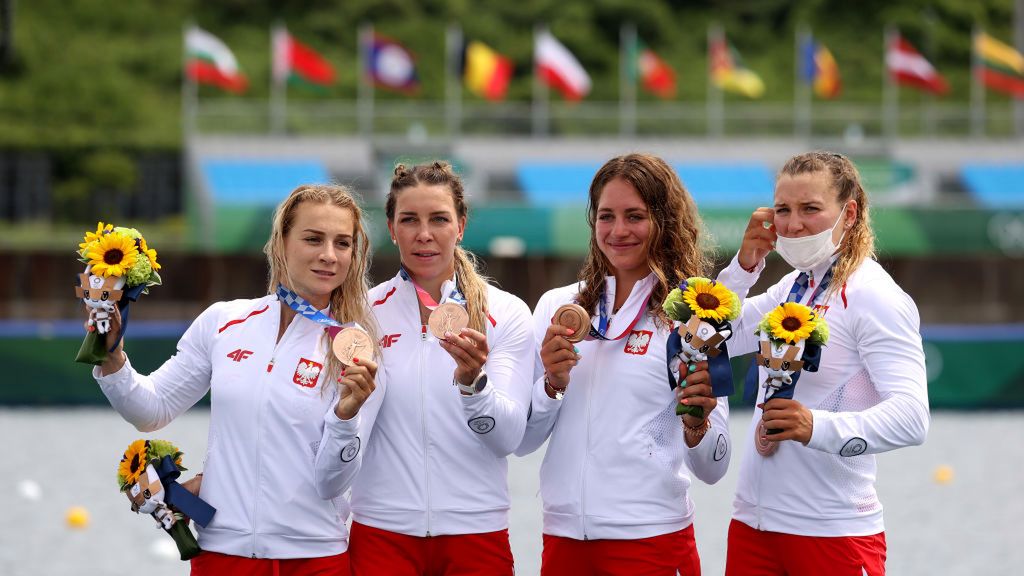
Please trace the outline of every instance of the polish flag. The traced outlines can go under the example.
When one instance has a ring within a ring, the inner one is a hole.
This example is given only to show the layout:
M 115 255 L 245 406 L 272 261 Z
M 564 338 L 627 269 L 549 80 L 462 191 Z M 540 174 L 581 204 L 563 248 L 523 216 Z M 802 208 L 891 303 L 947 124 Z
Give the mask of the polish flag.
M 574 55 L 549 32 L 545 30 L 537 34 L 535 41 L 535 64 L 537 73 L 542 81 L 559 91 L 566 100 L 577 101 L 586 96 L 591 88 L 591 79 Z
M 925 91 L 940 95 L 949 92 L 949 87 L 946 81 L 928 61 L 908 42 L 899 35 L 888 44 L 885 58 L 887 71 L 895 82 L 912 86 Z

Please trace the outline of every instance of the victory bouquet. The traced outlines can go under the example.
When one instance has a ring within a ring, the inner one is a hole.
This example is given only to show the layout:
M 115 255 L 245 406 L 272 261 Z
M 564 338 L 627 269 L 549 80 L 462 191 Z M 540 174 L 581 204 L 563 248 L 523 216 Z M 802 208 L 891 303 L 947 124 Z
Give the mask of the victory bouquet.
M 827 343 L 829 335 L 828 326 L 824 319 L 808 306 L 793 302 L 786 302 L 778 306 L 763 317 L 756 330 L 760 338 L 759 351 L 757 358 L 758 365 L 766 369 L 769 378 L 763 384 L 766 388 L 765 401 L 775 398 L 791 399 L 800 371 L 816 372 L 818 368 L 822 347 Z
M 116 306 L 120 310 L 121 322 L 116 342 L 110 351 L 114 351 L 124 334 L 128 323 L 129 304 L 148 292 L 148 287 L 162 283 L 158 271 L 161 267 L 157 260 L 156 250 L 150 249 L 141 233 L 133 228 L 116 227 L 99 221 L 95 232 L 87 232 L 78 250 L 79 259 L 87 266 L 79 276 L 79 284 L 76 288 L 76 296 L 84 301 L 89 309 L 88 331 L 76 358 L 77 362 L 98 365 L 104 361 L 109 353 L 105 345 L 105 336 L 111 329 L 110 323 Z
M 201 525 L 206 526 L 217 510 L 175 482 L 185 468 L 181 464 L 182 452 L 172 443 L 161 440 L 140 440 L 131 443 L 120 461 L 117 477 L 120 490 L 126 494 L 131 502 L 132 512 L 149 514 L 156 520 L 157 526 L 168 532 L 175 541 L 182 560 L 192 559 L 201 552 L 194 536 L 184 520 L 186 514 Z
M 732 336 L 731 321 L 736 319 L 741 311 L 741 304 L 737 295 L 719 282 L 701 277 L 690 277 L 668 294 L 662 306 L 669 318 L 680 323 L 678 329 L 669 336 L 667 353 L 670 387 L 686 384 L 680 373 L 682 365 L 686 365 L 689 372 L 694 372 L 696 362 L 708 361 L 715 396 L 722 396 L 732 394 L 732 373 L 725 341 Z M 705 413 L 701 407 L 677 404 L 675 412 L 679 415 L 688 414 L 702 419 Z

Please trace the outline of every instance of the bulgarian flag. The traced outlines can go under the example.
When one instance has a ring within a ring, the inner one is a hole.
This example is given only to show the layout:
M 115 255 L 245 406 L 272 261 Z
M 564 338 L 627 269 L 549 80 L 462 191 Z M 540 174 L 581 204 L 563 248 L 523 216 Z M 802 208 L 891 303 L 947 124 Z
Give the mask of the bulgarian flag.
M 247 80 L 240 72 L 236 58 L 229 48 L 218 38 L 197 27 L 192 27 L 187 30 L 185 39 L 187 56 L 186 61 L 186 72 L 190 78 L 199 83 L 210 84 L 235 93 L 243 93 L 247 87 Z
M 979 79 L 989 88 L 1006 93 L 1018 99 L 1024 99 L 1024 56 L 1012 47 L 999 41 L 984 33 L 979 33 L 974 40 L 974 48 L 980 67 L 978 71 Z
M 335 82 L 335 72 L 331 64 L 318 53 L 309 47 L 297 41 L 287 30 L 284 26 L 277 26 L 273 33 L 273 74 L 275 82 L 281 85 L 286 83 L 290 84 L 310 86 L 318 88 L 325 87 Z

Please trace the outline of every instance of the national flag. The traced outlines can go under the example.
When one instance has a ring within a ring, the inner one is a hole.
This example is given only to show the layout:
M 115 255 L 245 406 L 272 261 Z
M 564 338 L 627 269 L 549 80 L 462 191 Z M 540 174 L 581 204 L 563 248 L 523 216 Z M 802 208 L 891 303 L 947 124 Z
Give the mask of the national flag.
M 419 87 L 419 80 L 415 66 L 415 57 L 409 50 L 397 42 L 373 32 L 364 50 L 366 59 L 365 66 L 368 79 L 377 86 L 407 93 L 415 93 Z
M 993 38 L 985 33 L 979 33 L 974 40 L 974 49 L 980 64 L 978 74 L 987 87 L 1003 92 L 1018 98 L 1024 98 L 1024 56 L 1012 47 Z
M 676 76 L 674 70 L 652 50 L 639 41 L 635 49 L 635 70 L 638 74 L 641 85 L 647 91 L 663 99 L 670 99 L 676 97 Z
M 276 83 L 281 84 L 285 83 L 321 87 L 335 83 L 335 72 L 331 64 L 318 53 L 306 45 L 297 41 L 284 26 L 276 27 L 273 34 L 273 76 Z
M 565 99 L 572 101 L 578 101 L 587 95 L 591 88 L 591 79 L 574 55 L 549 32 L 545 30 L 537 34 L 535 40 L 534 56 L 536 71 L 542 81 L 559 91 Z
M 765 88 L 762 80 L 757 74 L 745 67 L 738 52 L 722 36 L 711 41 L 709 54 L 711 79 L 718 88 L 722 90 L 737 93 L 752 99 L 760 98 L 763 94 Z
M 885 58 L 887 72 L 895 82 L 912 86 L 922 90 L 941 95 L 949 91 L 948 83 L 926 59 L 905 39 L 897 35 L 888 45 Z
M 207 32 L 197 27 L 191 27 L 186 32 L 186 72 L 188 76 L 198 83 L 210 84 L 239 94 L 247 89 L 247 80 L 240 72 L 236 58 L 229 48 L 218 38 Z
M 464 45 L 461 63 L 463 79 L 468 90 L 479 96 L 492 101 L 500 101 L 505 98 L 514 67 L 511 59 L 498 53 L 482 42 L 474 40 Z
M 831 99 L 836 97 L 841 93 L 842 85 L 838 66 L 831 52 L 821 43 L 808 36 L 803 42 L 801 51 L 802 55 L 802 75 L 805 82 L 812 84 L 815 92 L 820 98 Z

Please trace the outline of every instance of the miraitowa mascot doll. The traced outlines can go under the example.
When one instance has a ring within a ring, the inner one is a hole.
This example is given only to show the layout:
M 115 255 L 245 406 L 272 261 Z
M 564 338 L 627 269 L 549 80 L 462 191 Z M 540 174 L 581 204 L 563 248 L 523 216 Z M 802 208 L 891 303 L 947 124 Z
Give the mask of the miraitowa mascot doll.
M 79 260 L 86 264 L 85 271 L 80 274 L 76 294 L 89 308 L 88 332 L 76 358 L 78 362 L 99 365 L 104 361 L 108 353 L 117 347 L 127 328 L 129 316 L 129 304 L 148 292 L 148 287 L 162 283 L 158 271 L 161 267 L 156 258 L 156 251 L 148 247 L 145 238 L 134 228 L 117 227 L 99 222 L 95 232 L 87 232 L 78 252 Z M 110 330 L 115 307 L 121 311 L 121 322 L 116 342 L 110 350 L 105 348 L 106 335 Z
M 185 468 L 181 464 L 182 452 L 172 443 L 161 440 L 140 440 L 133 441 L 125 452 L 118 466 L 118 483 L 122 492 L 126 493 L 131 503 L 132 511 L 153 517 L 158 527 L 171 535 L 178 549 L 181 560 L 188 560 L 198 555 L 201 551 L 194 536 L 184 520 L 186 515 L 199 524 L 206 527 L 217 510 L 175 482 Z
M 732 336 L 731 321 L 736 319 L 741 312 L 740 302 L 736 294 L 720 283 L 703 277 L 691 277 L 670 292 L 663 303 L 663 309 L 672 320 L 680 323 L 667 341 L 668 377 L 670 387 L 674 389 L 678 385 L 685 385 L 684 377 L 689 373 L 695 371 L 697 362 L 708 361 L 714 396 L 727 396 L 733 393 L 732 372 L 725 341 Z M 677 415 L 688 414 L 701 419 L 704 415 L 702 407 L 676 404 Z

